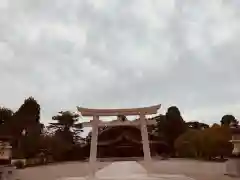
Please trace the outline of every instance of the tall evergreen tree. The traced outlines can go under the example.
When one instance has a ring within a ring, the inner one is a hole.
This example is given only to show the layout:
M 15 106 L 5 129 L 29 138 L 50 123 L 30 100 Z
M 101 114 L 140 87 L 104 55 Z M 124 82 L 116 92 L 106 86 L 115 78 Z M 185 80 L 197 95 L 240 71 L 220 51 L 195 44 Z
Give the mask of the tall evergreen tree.
M 49 129 L 50 128 L 56 129 L 55 130 L 55 135 L 59 137 L 64 141 L 67 143 L 75 144 L 74 143 L 74 141 L 78 136 L 79 131 L 82 131 L 82 125 L 81 123 L 77 123 L 79 116 L 78 114 L 73 113 L 69 111 L 62 111 L 57 115 L 52 117 L 53 120 L 58 122 L 50 123 Z
M 168 109 L 165 116 L 161 115 L 160 115 L 158 119 L 157 118 L 158 126 L 157 124 L 158 134 L 164 138 L 168 143 L 173 152 L 174 152 L 174 143 L 177 138 L 183 133 L 186 131 L 187 127 L 185 122 L 183 119 L 179 110 L 176 106 L 172 106 L 168 108 Z
M 224 126 L 230 126 L 230 124 L 237 124 L 238 123 L 235 117 L 232 115 L 226 114 L 228 115 L 224 115 L 221 120 L 221 125 Z
M 0 107 L 0 125 L 5 123 L 11 119 L 13 115 L 13 111 L 10 109 L 4 107 Z
M 13 118 L 14 124 L 13 122 L 13 127 L 12 134 L 14 137 L 14 141 L 13 145 L 17 150 L 18 148 L 18 154 L 21 150 L 21 154 L 26 157 L 27 156 L 34 156 L 37 152 L 38 154 L 38 149 L 41 132 L 44 126 L 44 125 L 40 123 L 40 106 L 37 102 L 33 97 L 28 97 L 16 112 L 14 113 Z
M 10 109 L 4 107 L 0 107 L 0 135 L 6 136 L 10 136 L 11 134 L 12 123 L 13 111 Z

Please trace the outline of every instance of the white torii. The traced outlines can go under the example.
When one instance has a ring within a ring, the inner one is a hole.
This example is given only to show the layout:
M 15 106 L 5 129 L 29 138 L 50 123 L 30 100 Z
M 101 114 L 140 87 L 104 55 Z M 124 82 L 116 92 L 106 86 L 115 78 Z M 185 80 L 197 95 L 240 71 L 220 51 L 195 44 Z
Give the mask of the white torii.
M 147 107 L 140 108 L 122 109 L 92 109 L 80 107 L 77 107 L 78 111 L 80 112 L 82 116 L 92 116 L 93 120 L 89 123 L 83 123 L 83 127 L 89 126 L 87 127 L 92 126 L 92 133 L 90 151 L 90 156 L 89 161 L 90 165 L 91 173 L 90 175 L 94 176 L 96 168 L 97 152 L 98 127 L 109 126 L 119 126 L 126 125 L 135 126 L 139 125 L 139 121 L 135 121 L 131 122 L 132 121 L 120 122 L 118 121 L 113 123 L 105 122 L 99 120 L 99 116 L 118 116 L 122 115 L 129 116 L 140 116 L 140 120 L 141 132 L 143 148 L 144 157 L 144 161 L 146 166 L 149 167 L 151 162 L 151 156 L 149 142 L 148 136 L 147 125 L 154 124 L 156 123 L 154 122 L 147 122 L 145 116 L 147 115 L 156 114 L 161 105 L 159 103 L 159 105 Z

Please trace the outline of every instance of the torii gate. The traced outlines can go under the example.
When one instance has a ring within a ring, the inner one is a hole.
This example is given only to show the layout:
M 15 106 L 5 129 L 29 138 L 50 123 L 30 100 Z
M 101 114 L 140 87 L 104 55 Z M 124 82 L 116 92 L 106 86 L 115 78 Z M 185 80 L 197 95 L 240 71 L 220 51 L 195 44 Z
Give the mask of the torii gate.
M 156 114 L 161 105 L 159 105 L 161 104 L 153 106 L 140 108 L 122 109 L 92 109 L 80 107 L 77 107 L 78 111 L 80 112 L 82 116 L 91 116 L 94 118 L 93 119 L 90 123 L 92 127 L 92 134 L 90 152 L 90 156 L 89 160 L 91 172 L 91 175 L 95 176 L 94 175 L 96 169 L 97 151 L 98 128 L 99 127 L 108 125 L 112 126 L 131 125 L 135 126 L 140 124 L 138 123 L 133 123 L 129 122 L 123 123 L 124 122 L 111 123 L 99 121 L 99 116 L 118 116 L 122 115 L 129 116 L 140 116 L 140 120 L 141 132 L 143 148 L 144 157 L 144 161 L 146 166 L 149 167 L 151 162 L 151 156 L 149 142 L 147 129 L 147 125 L 149 125 L 153 123 L 148 123 L 145 116 L 147 115 Z M 89 125 L 89 123 L 83 123 L 85 127 Z

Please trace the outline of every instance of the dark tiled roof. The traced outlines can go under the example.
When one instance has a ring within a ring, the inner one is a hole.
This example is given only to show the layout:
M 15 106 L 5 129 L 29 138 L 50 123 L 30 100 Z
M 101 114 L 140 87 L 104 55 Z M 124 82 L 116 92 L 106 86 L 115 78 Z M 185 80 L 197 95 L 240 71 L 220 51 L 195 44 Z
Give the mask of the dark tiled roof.
M 240 126 L 239 126 L 235 128 L 231 128 L 231 132 L 234 134 L 240 134 Z
M 0 141 L 9 141 L 13 138 L 12 137 L 8 136 L 0 136 Z

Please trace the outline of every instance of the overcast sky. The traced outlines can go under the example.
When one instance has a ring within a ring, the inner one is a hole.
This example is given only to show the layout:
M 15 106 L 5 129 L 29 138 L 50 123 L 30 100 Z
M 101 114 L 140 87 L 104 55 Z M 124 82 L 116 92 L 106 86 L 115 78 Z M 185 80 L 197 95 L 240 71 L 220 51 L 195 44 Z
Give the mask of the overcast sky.
M 122 108 L 147 106 L 162 103 L 162 108 L 159 113 L 165 113 L 166 108 L 172 105 L 177 105 L 186 121 L 197 120 L 210 123 L 219 121 L 224 114 L 230 113 L 240 118 L 240 0 L 234 0 L 139 0 L 19 0 L 0 0 L 0 79 L 1 83 L 0 104 L 15 110 L 22 104 L 25 98 L 32 96 L 41 104 L 41 120 L 48 123 L 59 110 L 76 110 L 76 106 L 84 106 L 94 108 Z

